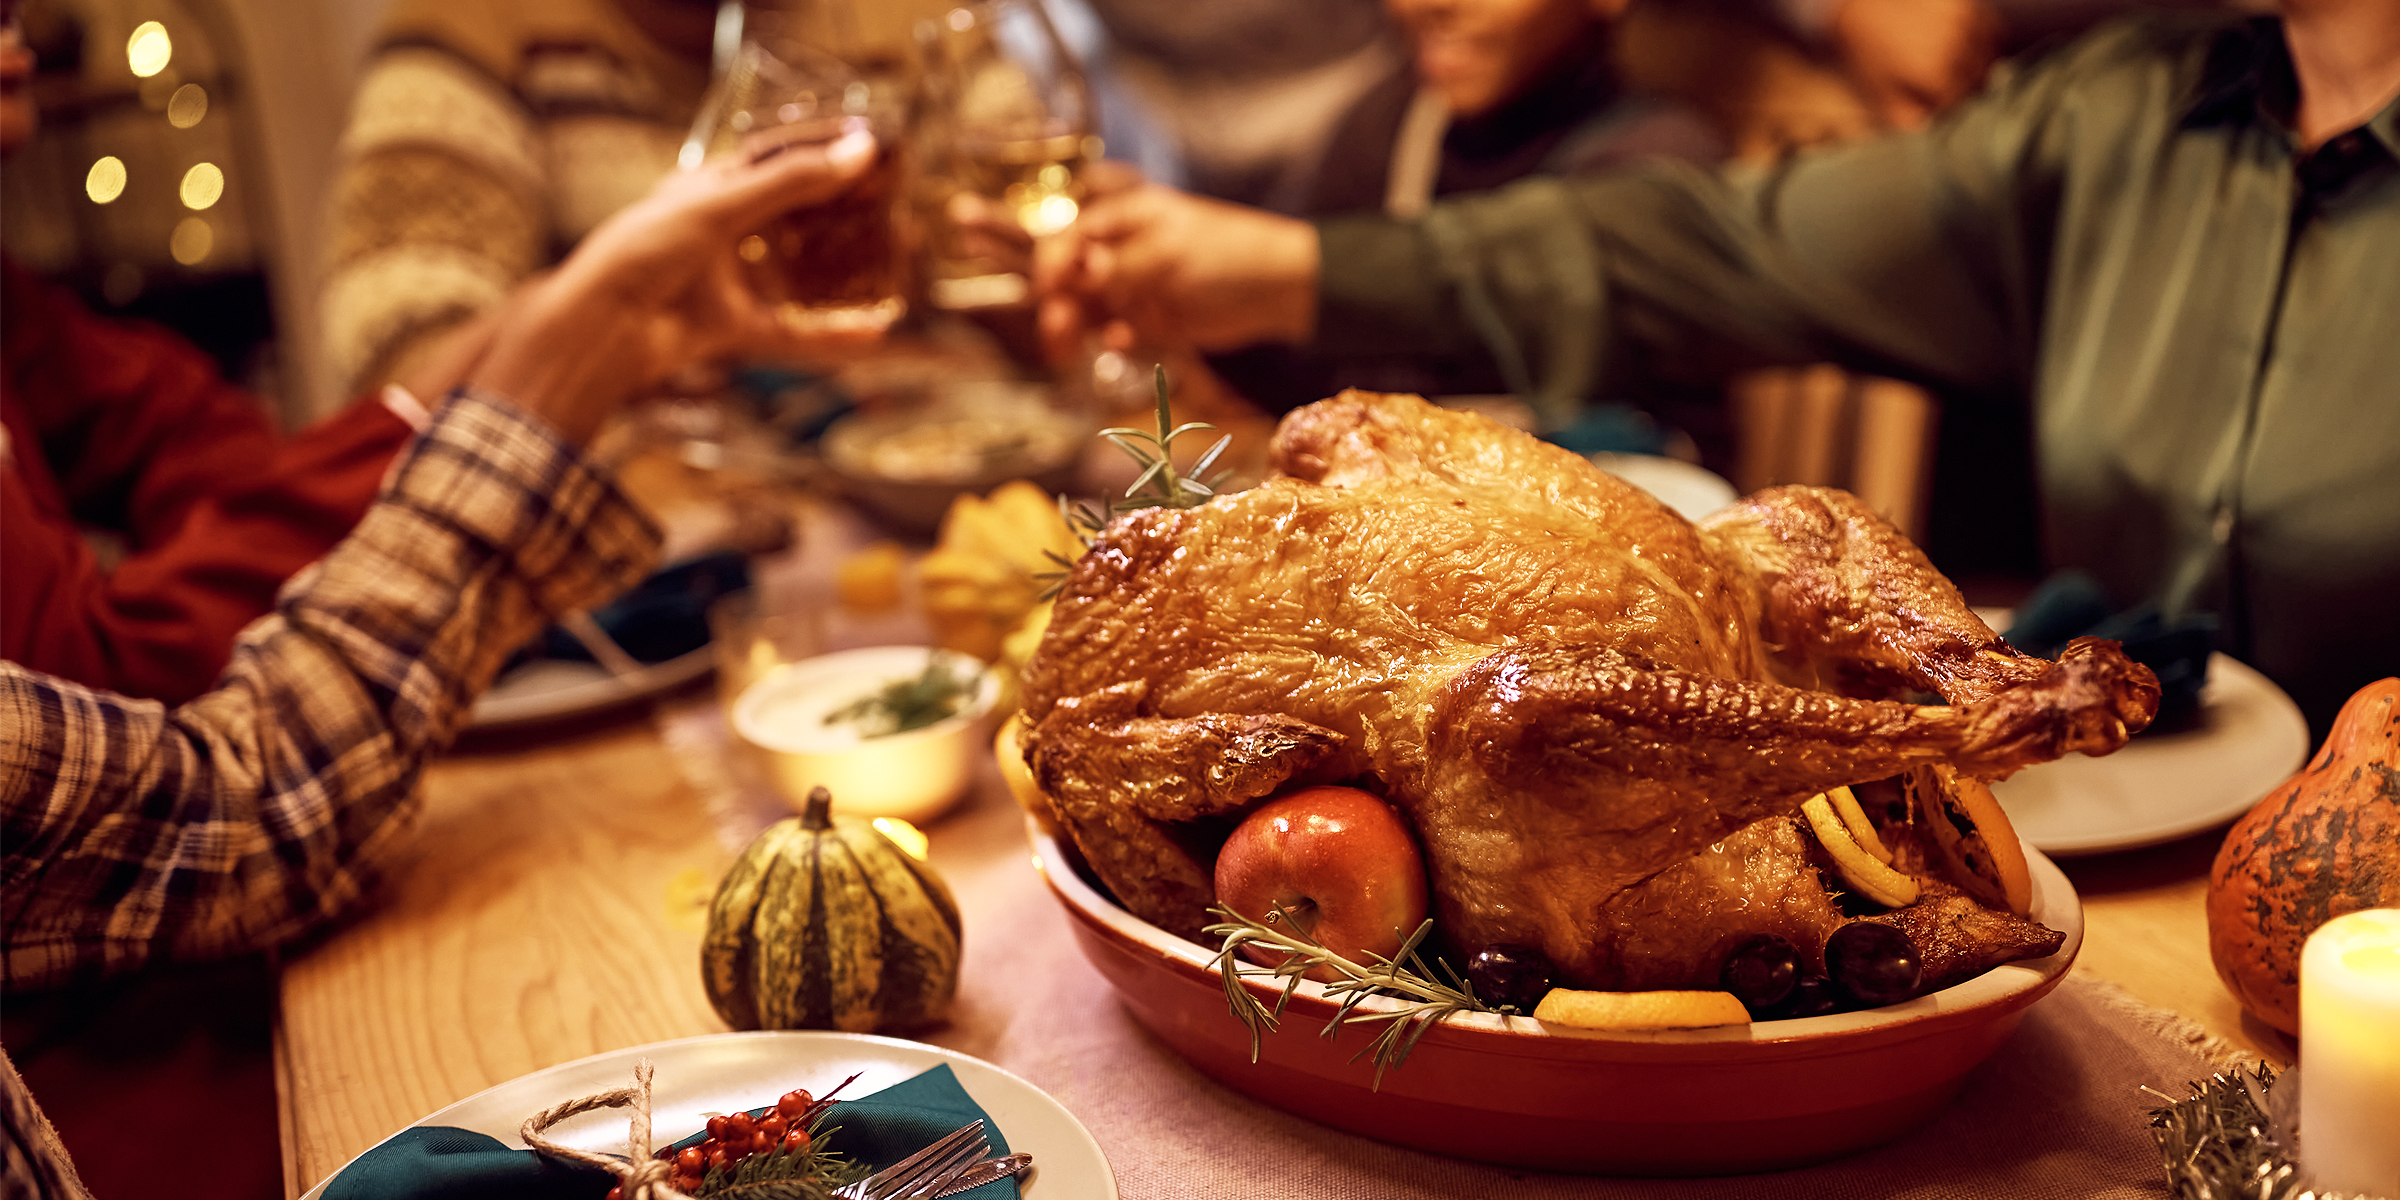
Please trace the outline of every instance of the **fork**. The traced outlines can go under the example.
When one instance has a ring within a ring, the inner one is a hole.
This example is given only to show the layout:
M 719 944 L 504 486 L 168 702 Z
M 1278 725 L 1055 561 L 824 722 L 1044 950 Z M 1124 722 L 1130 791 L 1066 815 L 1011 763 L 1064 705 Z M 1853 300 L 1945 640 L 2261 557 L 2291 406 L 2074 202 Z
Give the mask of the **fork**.
M 990 1146 L 983 1136 L 984 1121 L 978 1119 L 867 1178 L 834 1190 L 831 1194 L 839 1200 L 908 1200 L 936 1195 L 948 1182 L 983 1158 Z

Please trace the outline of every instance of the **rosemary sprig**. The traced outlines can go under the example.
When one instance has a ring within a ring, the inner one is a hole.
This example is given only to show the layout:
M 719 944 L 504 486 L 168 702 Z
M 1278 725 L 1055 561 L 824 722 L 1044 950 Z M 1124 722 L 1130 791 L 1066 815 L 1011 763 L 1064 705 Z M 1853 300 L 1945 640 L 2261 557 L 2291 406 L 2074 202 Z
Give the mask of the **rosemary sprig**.
M 1172 444 L 1185 434 L 1215 431 L 1216 427 L 1206 422 L 1173 423 L 1167 374 L 1164 365 L 1155 366 L 1156 432 L 1120 427 L 1105 428 L 1098 434 L 1133 458 L 1143 470 L 1106 512 L 1089 503 L 1072 503 L 1063 496 L 1059 497 L 1060 514 L 1086 549 L 1112 516 L 1157 507 L 1192 508 L 1212 499 L 1231 472 L 1230 467 L 1210 473 L 1232 440 L 1230 434 L 1221 436 L 1186 472 L 1178 472 L 1172 461 Z M 1071 561 L 1053 551 L 1043 551 L 1058 569 L 1036 574 L 1035 579 L 1045 584 L 1042 599 L 1053 598 L 1064 583 Z
M 1402 1065 L 1427 1030 L 1455 1012 L 1487 1012 L 1506 1016 L 1523 1015 L 1516 1007 L 1486 1005 L 1447 961 L 1436 958 L 1440 979 L 1419 952 L 1434 923 L 1424 920 L 1391 958 L 1370 954 L 1364 965 L 1336 953 L 1297 927 L 1290 911 L 1279 908 L 1260 923 L 1218 904 L 1209 910 L 1222 919 L 1203 931 L 1222 938 L 1217 965 L 1232 1014 L 1249 1029 L 1254 1063 L 1258 1059 L 1264 1033 L 1275 1031 L 1298 984 L 1312 969 L 1323 967 L 1340 977 L 1323 985 L 1325 995 L 1339 1004 L 1320 1035 L 1330 1040 L 1346 1025 L 1380 1026 L 1373 1040 L 1350 1060 L 1370 1055 L 1375 1065 L 1374 1090 L 1378 1090 L 1384 1070 Z M 1243 979 L 1282 979 L 1282 992 L 1271 1011 L 1241 984 Z M 1270 967 L 1249 962 L 1240 955 L 1244 946 L 1266 945 L 1284 953 L 1280 965 Z M 1393 1009 L 1361 1011 L 1360 1004 L 1373 995 L 1401 1001 Z

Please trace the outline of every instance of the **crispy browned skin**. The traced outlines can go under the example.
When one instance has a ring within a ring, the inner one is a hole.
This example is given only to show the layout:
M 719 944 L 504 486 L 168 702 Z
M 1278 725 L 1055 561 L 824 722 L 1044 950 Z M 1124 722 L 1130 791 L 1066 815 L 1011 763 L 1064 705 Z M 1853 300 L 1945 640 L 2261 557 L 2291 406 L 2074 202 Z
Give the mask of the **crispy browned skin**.
M 2107 644 L 2079 644 L 2057 665 L 2021 658 L 1991 635 L 1914 549 L 1839 492 L 1782 488 L 1704 531 L 1571 454 L 1491 423 L 1407 398 L 1349 393 L 1287 417 L 1273 452 L 1286 477 L 1194 509 L 1140 511 L 1113 524 L 1072 571 L 1026 680 L 1027 760 L 1098 874 L 1136 914 L 1189 937 L 1203 924 L 1212 852 L 1168 813 L 1230 813 L 1285 782 L 1365 777 L 1413 820 L 1424 846 L 1444 928 L 1460 945 L 1538 944 L 1573 982 L 1589 984 L 1609 969 L 1599 913 L 1609 898 L 1757 820 L 1792 811 L 1811 793 L 1939 760 L 1988 778 L 2077 749 L 2104 754 L 2149 720 L 2156 683 Z M 1862 689 L 1924 688 L 1969 703 L 1926 707 L 1791 686 L 1801 676 Z M 1136 719 L 1147 750 L 1137 771 L 1116 754 Z M 1879 570 L 1915 582 L 1887 587 L 1859 577 Z M 1224 724 L 1234 718 L 1276 718 L 1271 728 Z M 1824 630 L 1808 627 L 1809 603 L 1824 608 Z

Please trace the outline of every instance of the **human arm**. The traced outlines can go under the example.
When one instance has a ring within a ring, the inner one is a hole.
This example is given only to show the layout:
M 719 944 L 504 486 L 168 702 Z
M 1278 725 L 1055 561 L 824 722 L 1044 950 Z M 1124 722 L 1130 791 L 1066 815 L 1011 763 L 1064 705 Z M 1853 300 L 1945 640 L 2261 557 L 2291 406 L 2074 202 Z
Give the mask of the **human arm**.
M 641 576 L 657 536 L 611 485 L 535 419 L 507 404 L 470 396 L 453 401 L 405 460 L 393 485 L 357 529 L 243 639 L 223 681 L 206 696 L 177 708 L 101 693 L 0 662 L 0 875 L 9 985 L 38 984 L 132 967 L 155 955 L 204 958 L 274 943 L 300 932 L 357 898 L 367 884 L 366 865 L 405 823 L 410 791 L 423 758 L 446 743 L 503 658 L 555 612 L 596 601 Z
M 287 443 L 277 436 L 261 399 L 227 383 L 204 354 L 163 329 L 93 315 L 70 294 L 7 266 L 6 379 L 0 382 L 0 409 L 15 444 L 0 471 L 0 612 L 0 656 L 97 686 L 173 700 L 188 699 L 214 678 L 238 629 L 265 612 L 282 580 L 329 548 L 363 513 L 389 460 L 411 431 L 403 421 L 373 402 L 347 410 Z M 121 537 L 124 557 L 105 567 L 82 535 L 84 527 L 101 528 Z
M 449 403 L 351 537 L 287 590 L 275 614 L 246 632 L 222 681 L 208 694 L 176 709 L 92 691 L 0 663 L 0 925 L 10 986 L 130 968 L 155 955 L 202 956 L 235 952 L 286 938 L 331 915 L 361 892 L 378 852 L 402 825 L 410 787 L 426 756 L 446 743 L 505 656 L 558 612 L 587 605 L 638 578 L 655 555 L 657 534 L 573 448 L 609 409 L 649 379 L 734 337 L 760 335 L 774 325 L 762 308 L 710 290 L 740 233 L 781 209 L 821 199 L 851 182 L 873 153 L 863 136 L 859 145 L 793 152 L 761 163 L 704 165 L 597 230 L 525 315 L 497 334 L 483 386 L 515 389 L 506 399 L 475 391 Z

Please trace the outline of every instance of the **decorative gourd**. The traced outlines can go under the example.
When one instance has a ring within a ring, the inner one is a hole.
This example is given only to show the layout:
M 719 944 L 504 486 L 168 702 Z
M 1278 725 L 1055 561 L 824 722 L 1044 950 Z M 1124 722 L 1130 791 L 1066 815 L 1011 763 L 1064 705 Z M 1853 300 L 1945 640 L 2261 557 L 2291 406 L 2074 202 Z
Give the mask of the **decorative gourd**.
M 702 948 L 703 984 L 716 1011 L 735 1029 L 837 1029 L 856 1032 L 909 1029 L 940 1022 L 954 997 L 961 954 L 961 915 L 942 880 L 864 820 L 830 815 L 831 794 L 821 787 L 811 793 L 802 815 L 770 825 L 747 846 L 716 891 Z
M 2211 955 L 2220 976 L 2244 1006 L 2270 1026 L 2298 1034 L 2298 972 L 2303 942 L 2312 931 L 2335 916 L 2360 909 L 2400 906 L 2400 678 L 2387 678 L 2359 690 L 2342 708 L 2324 745 L 2302 771 L 2273 790 L 2230 830 L 2211 869 L 2207 905 Z

